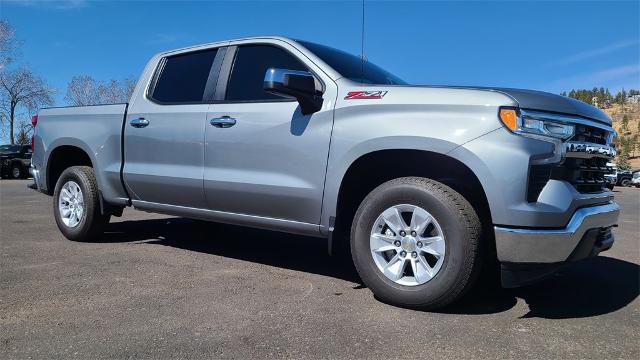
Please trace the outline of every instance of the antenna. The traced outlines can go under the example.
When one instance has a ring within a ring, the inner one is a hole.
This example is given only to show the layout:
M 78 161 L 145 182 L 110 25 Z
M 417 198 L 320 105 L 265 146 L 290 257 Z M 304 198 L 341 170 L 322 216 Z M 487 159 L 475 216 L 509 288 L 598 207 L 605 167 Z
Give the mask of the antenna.
M 364 41 L 365 19 L 365 0 L 362 0 L 362 19 L 361 40 L 361 82 L 364 82 L 364 65 L 365 61 L 364 48 Z

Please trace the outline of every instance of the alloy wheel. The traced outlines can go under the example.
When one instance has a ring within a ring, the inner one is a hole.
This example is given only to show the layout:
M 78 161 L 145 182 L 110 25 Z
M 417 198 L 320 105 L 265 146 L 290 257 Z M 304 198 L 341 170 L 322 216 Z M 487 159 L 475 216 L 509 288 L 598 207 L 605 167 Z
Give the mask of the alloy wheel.
M 83 194 L 79 185 L 73 181 L 68 181 L 63 186 L 59 194 L 58 205 L 60 216 L 63 223 L 68 227 L 72 228 L 77 226 L 84 216 L 85 207 Z
M 377 268 L 389 279 L 400 285 L 415 286 L 423 284 L 434 278 L 440 270 L 445 258 L 445 238 L 439 223 L 429 212 L 418 206 L 407 204 L 400 204 L 388 208 L 379 215 L 371 229 L 370 242 L 370 250 Z

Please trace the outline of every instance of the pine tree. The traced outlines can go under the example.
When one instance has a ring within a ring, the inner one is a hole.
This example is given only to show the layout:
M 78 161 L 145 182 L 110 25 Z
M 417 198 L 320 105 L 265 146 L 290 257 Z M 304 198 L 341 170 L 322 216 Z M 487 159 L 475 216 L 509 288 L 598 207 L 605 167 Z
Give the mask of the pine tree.
M 616 97 L 617 102 L 622 106 L 622 110 L 624 111 L 625 109 L 624 105 L 625 105 L 627 97 L 627 94 L 623 87 L 618 93 L 618 94 Z
M 621 129 L 624 133 L 625 132 L 628 130 L 629 118 L 627 114 L 624 114 L 624 115 L 621 121 Z
M 611 105 L 612 100 L 613 102 L 613 97 L 610 92 L 608 88 L 607 87 L 605 91 L 605 96 L 606 98 L 605 102 L 607 105 L 607 107 L 610 107 Z
M 625 137 L 621 137 L 619 143 L 619 151 L 617 159 L 616 164 L 619 170 L 626 170 L 630 168 L 629 157 L 629 140 Z
M 25 145 L 30 144 L 31 140 L 29 134 L 31 131 L 31 126 L 27 124 L 23 123 L 24 124 L 20 124 L 19 130 L 16 139 L 15 143 L 21 145 Z

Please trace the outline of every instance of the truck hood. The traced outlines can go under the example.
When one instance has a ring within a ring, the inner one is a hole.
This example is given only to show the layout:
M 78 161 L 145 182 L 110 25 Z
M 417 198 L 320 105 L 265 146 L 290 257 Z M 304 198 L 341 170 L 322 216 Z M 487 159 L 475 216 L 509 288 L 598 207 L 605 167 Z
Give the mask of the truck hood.
M 505 93 L 515 99 L 519 104 L 521 108 L 535 110 L 543 110 L 561 113 L 573 114 L 588 118 L 610 125 L 612 124 L 611 118 L 603 111 L 595 107 L 578 100 L 558 95 L 545 92 L 531 90 L 503 88 L 496 88 L 495 90 Z
M 520 108 L 533 110 L 544 111 L 576 115 L 594 120 L 609 125 L 613 124 L 611 118 L 603 111 L 595 107 L 578 100 L 550 93 L 539 91 L 522 89 L 481 87 L 462 87 L 460 88 L 486 90 L 500 92 L 514 99 L 519 104 Z

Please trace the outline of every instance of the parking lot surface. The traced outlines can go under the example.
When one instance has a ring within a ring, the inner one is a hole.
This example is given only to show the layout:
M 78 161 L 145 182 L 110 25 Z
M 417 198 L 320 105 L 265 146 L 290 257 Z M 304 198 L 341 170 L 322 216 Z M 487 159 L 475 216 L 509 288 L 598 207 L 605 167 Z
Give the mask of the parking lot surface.
M 325 240 L 195 221 L 126 210 L 122 218 L 113 218 L 103 243 L 78 243 L 65 240 L 53 221 L 51 198 L 26 188 L 29 181 L 4 181 L 0 182 L 0 358 L 333 358 L 422 358 L 447 359 L 470 358 L 640 358 L 640 304 L 638 297 L 640 282 L 640 189 L 616 188 L 616 198 L 623 209 L 613 248 L 595 258 L 576 263 L 541 283 L 509 291 L 488 286 L 471 294 L 462 303 L 437 313 L 401 309 L 379 302 L 361 285 L 353 267 L 344 258 L 327 256 Z

